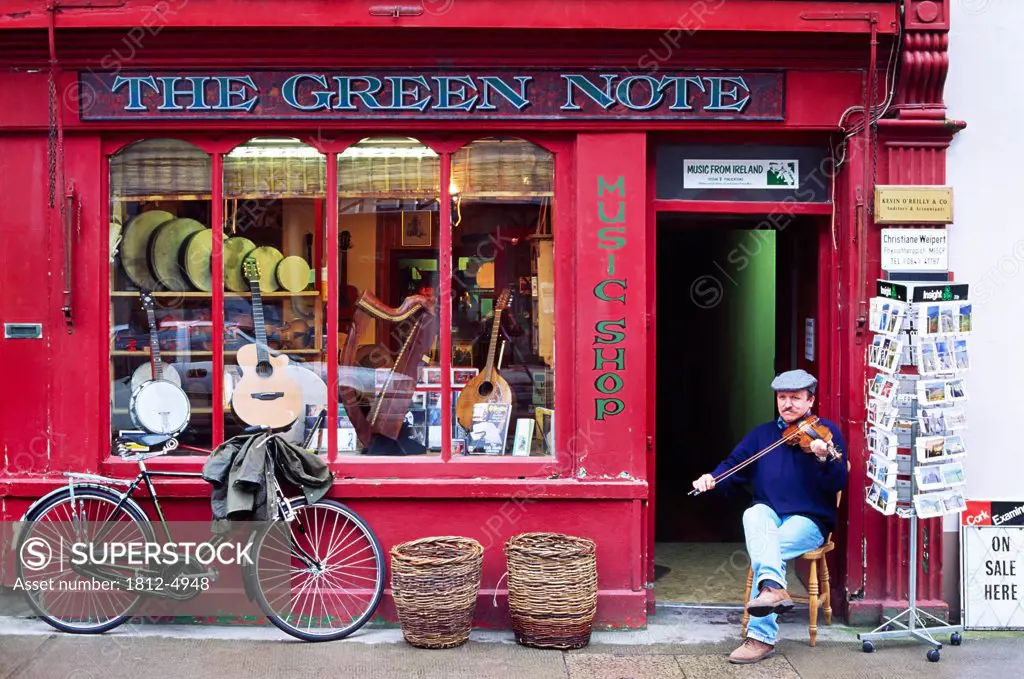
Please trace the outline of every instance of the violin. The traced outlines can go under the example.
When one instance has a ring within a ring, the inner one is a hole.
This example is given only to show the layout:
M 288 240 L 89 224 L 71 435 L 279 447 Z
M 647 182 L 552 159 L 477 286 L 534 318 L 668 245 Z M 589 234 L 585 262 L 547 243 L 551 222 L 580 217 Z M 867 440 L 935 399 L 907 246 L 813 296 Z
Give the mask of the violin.
M 785 444 L 797 446 L 806 453 L 811 453 L 811 444 L 818 439 L 825 442 L 828 450 L 827 460 L 841 459 L 841 454 L 835 447 L 832 441 L 833 437 L 831 430 L 822 422 L 818 416 L 814 415 L 802 419 L 791 424 L 783 431 L 782 438 L 728 470 L 713 479 L 716 483 L 752 464 L 765 455 Z M 699 495 L 700 491 L 695 488 L 687 494 L 693 496 Z
M 783 438 L 791 445 L 800 447 L 804 452 L 811 453 L 811 444 L 816 440 L 821 440 L 825 442 L 828 450 L 827 459 L 832 460 L 840 459 L 841 455 L 836 449 L 832 441 L 833 437 L 831 430 L 816 415 L 807 417 L 788 426 L 783 432 Z

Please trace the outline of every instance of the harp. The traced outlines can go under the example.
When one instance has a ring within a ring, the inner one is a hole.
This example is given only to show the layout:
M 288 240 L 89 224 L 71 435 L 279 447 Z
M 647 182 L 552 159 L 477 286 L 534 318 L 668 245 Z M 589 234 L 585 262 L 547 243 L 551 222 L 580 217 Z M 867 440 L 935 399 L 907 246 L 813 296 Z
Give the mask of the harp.
M 434 300 L 430 297 L 415 295 L 407 297 L 398 308 L 387 307 L 369 291 L 364 291 L 356 302 L 352 325 L 342 349 L 339 364 L 353 371 L 353 378 L 341 380 L 340 399 L 354 427 L 361 446 L 368 449 L 375 434 L 395 441 L 399 436 L 417 384 L 417 371 L 434 338 L 436 323 Z M 369 323 L 380 321 L 381 335 L 391 342 L 379 343 L 368 353 L 358 345 Z M 359 367 L 374 369 L 371 381 L 358 379 Z M 385 372 L 382 379 L 377 373 L 382 367 Z M 388 344 L 397 348 L 389 349 Z

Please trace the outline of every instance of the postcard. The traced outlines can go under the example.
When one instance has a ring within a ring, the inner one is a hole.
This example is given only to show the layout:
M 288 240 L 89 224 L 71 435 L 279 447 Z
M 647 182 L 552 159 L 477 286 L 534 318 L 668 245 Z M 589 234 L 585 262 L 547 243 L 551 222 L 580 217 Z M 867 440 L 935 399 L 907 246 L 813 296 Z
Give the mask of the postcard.
M 939 490 L 945 487 L 942 471 L 943 465 L 928 465 L 915 468 L 915 474 L 918 490 L 925 491 Z
M 916 442 L 918 461 L 922 463 L 933 462 L 943 459 L 945 452 L 945 437 L 941 436 L 927 436 L 923 437 L 919 437 Z
M 962 462 L 953 462 L 941 465 L 939 468 L 943 478 L 943 482 L 946 487 L 952 487 L 965 485 L 965 474 Z
M 953 341 L 954 359 L 956 370 L 965 371 L 970 369 L 970 361 L 968 349 L 968 343 L 966 338 L 958 338 Z
M 874 508 L 886 515 L 891 515 L 895 513 L 897 504 L 896 499 L 896 491 L 873 482 L 871 487 L 866 490 L 866 502 Z
M 968 333 L 972 331 L 972 304 L 959 304 L 958 317 L 959 326 L 958 331 L 961 333 Z
M 901 332 L 906 314 L 907 306 L 905 302 L 877 297 L 871 300 L 869 312 L 869 325 L 872 332 L 892 335 Z
M 967 428 L 966 415 L 963 407 L 942 408 L 940 412 L 945 430 L 950 432 L 965 429 Z
M 889 460 L 876 454 L 872 454 L 869 459 L 867 465 L 867 476 L 880 485 L 891 488 L 895 486 L 897 475 L 897 467 L 894 460 Z
M 898 449 L 898 445 L 897 436 L 878 427 L 873 426 L 869 429 L 868 438 L 868 447 L 870 451 L 885 459 L 894 460 Z
M 869 386 L 869 395 L 874 398 L 878 398 L 887 404 L 891 404 L 898 390 L 898 382 L 893 376 L 882 373 L 877 373 Z
M 966 501 L 962 492 L 958 491 L 953 491 L 943 495 L 943 500 L 945 513 L 956 513 L 966 511 Z
M 934 408 L 925 408 L 920 411 L 918 415 L 919 428 L 922 435 L 934 435 L 943 434 L 947 428 L 943 420 L 944 412 L 948 409 Z
M 920 335 L 934 335 L 939 333 L 939 318 L 940 312 L 939 305 L 925 305 L 920 307 L 919 316 L 918 331 Z
M 954 401 L 961 401 L 966 399 L 967 395 L 965 383 L 964 379 L 954 379 L 946 382 L 947 399 Z
M 947 383 L 942 380 L 920 380 L 917 385 L 918 400 L 921 405 L 931 405 L 940 404 L 948 401 L 949 397 L 946 390 Z
M 945 437 L 943 456 L 947 458 L 951 458 L 966 455 L 966 450 L 965 445 L 961 436 L 958 435 Z
M 918 518 L 934 518 L 945 514 L 945 507 L 942 493 L 928 493 L 914 496 L 913 500 Z
M 948 305 L 944 305 L 940 310 L 939 321 L 939 333 L 952 333 L 957 332 L 958 326 L 954 319 L 954 309 Z
M 947 373 L 953 373 L 955 370 L 955 365 L 953 353 L 949 341 L 945 339 L 935 339 L 934 345 L 938 361 L 938 372 Z
M 918 347 L 918 370 L 921 375 L 934 375 L 939 372 L 939 361 L 935 342 L 927 339 L 922 339 Z
M 869 423 L 873 424 L 882 429 L 892 431 L 895 426 L 898 413 L 898 409 L 878 399 L 871 399 L 868 404 L 867 417 Z

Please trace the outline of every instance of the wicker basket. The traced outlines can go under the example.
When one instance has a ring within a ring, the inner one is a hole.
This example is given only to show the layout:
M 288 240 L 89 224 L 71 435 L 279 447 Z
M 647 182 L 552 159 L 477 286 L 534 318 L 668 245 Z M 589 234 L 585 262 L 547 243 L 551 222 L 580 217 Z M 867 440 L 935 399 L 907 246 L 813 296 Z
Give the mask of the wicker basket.
M 508 598 L 513 630 L 519 644 L 541 648 L 574 649 L 589 644 L 597 603 L 597 580 L 595 543 L 588 539 L 552 533 L 524 533 L 511 538 L 506 544 L 505 549 L 508 565 Z
M 443 536 L 425 538 L 397 545 L 391 549 L 392 592 L 404 638 L 411 645 L 422 648 L 449 648 L 461 645 L 468 640 L 473 620 L 481 577 L 483 547 L 475 540 L 461 537 Z

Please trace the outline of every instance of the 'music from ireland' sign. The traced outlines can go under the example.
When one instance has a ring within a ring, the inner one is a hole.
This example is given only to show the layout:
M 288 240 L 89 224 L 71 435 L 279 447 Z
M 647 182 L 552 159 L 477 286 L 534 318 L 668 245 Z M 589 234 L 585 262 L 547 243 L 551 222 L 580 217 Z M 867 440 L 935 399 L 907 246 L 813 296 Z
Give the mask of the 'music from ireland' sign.
M 684 160 L 683 189 L 733 189 L 737 188 L 750 189 L 778 189 L 795 190 L 799 185 L 799 161 L 794 159 L 776 160 L 745 160 L 741 159 L 721 160 Z
M 355 71 L 137 72 L 99 73 L 85 70 L 79 74 L 81 120 L 246 119 L 611 119 L 661 120 L 698 119 L 784 120 L 784 73 L 776 72 L 721 71 L 660 73 L 656 75 L 634 75 L 626 72 L 591 70 L 443 70 L 369 69 Z

